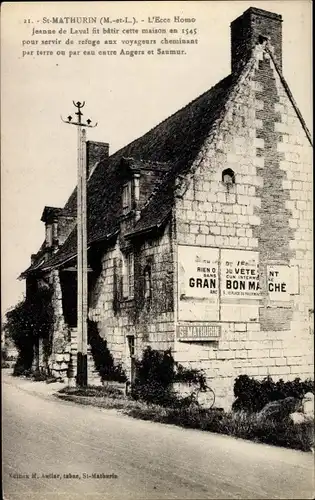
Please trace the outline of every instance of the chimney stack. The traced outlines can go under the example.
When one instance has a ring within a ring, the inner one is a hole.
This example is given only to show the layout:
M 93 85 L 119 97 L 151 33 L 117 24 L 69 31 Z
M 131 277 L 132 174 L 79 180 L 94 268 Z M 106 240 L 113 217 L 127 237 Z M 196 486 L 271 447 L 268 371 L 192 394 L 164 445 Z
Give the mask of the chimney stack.
M 267 39 L 279 68 L 282 72 L 282 16 L 274 13 L 251 7 L 231 23 L 231 53 L 232 73 L 240 70 L 249 59 L 255 46 Z

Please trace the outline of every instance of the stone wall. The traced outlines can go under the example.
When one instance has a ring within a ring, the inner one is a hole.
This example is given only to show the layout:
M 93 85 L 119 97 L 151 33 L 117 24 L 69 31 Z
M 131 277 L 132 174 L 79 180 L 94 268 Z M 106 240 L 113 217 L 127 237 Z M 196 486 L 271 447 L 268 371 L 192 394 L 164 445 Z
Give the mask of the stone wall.
M 310 331 L 310 317 L 312 305 L 312 244 L 311 217 L 312 176 L 311 146 L 292 103 L 285 90 L 273 62 L 261 46 L 256 50 L 256 62 L 248 70 L 228 104 L 226 115 L 206 144 L 197 161 L 194 174 L 190 178 L 188 187 L 179 193 L 175 208 L 177 244 L 195 246 L 258 251 L 261 269 L 266 277 L 268 265 L 298 266 L 299 286 L 287 302 L 271 301 L 264 280 L 262 286 L 263 299 L 257 302 L 258 322 L 251 322 L 238 315 L 238 310 L 246 316 L 245 308 L 230 308 L 230 315 L 226 310 L 221 318 L 221 336 L 218 342 L 175 342 L 175 355 L 177 360 L 195 368 L 203 368 L 207 375 L 209 383 L 215 390 L 218 404 L 228 407 L 233 400 L 233 383 L 236 376 L 242 374 L 258 377 L 270 375 L 274 378 L 292 379 L 298 376 L 305 378 L 313 375 L 313 340 Z M 222 181 L 222 171 L 229 168 L 235 172 L 235 183 L 227 188 Z
M 127 336 L 134 336 L 135 348 L 135 356 L 140 358 L 144 348 L 149 344 L 155 349 L 166 349 L 173 345 L 174 336 L 173 297 L 173 286 L 172 235 L 170 225 L 167 225 L 161 234 L 150 240 L 137 241 L 136 245 L 129 247 L 134 252 L 134 262 L 135 286 L 133 298 L 124 298 L 121 293 L 124 276 L 123 265 L 124 252 L 121 248 L 119 239 L 114 247 L 108 249 L 102 259 L 102 269 L 93 289 L 89 315 L 90 319 L 97 322 L 100 334 L 106 340 L 109 349 L 117 363 L 121 363 L 130 376 L 130 354 L 128 348 Z M 144 296 L 144 271 L 150 265 L 151 287 L 150 295 Z
M 71 348 L 70 343 L 69 332 L 64 320 L 62 304 L 62 292 L 60 284 L 59 271 L 57 270 L 53 270 L 50 277 L 51 285 L 53 289 L 53 297 L 52 297 L 54 312 L 54 321 L 52 343 L 52 352 L 48 364 L 50 372 L 52 375 L 58 378 L 67 379 L 68 371 L 68 367 L 70 359 L 70 352 Z

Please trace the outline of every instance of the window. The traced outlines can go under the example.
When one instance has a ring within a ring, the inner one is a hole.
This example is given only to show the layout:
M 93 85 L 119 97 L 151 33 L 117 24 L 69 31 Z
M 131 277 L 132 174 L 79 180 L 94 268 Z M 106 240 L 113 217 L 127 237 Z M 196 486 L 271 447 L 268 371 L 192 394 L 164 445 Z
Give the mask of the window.
M 134 294 L 134 257 L 132 252 L 129 252 L 126 256 L 124 260 L 124 273 L 123 290 L 124 298 L 133 298 Z
M 146 266 L 144 269 L 144 298 L 149 301 L 150 301 L 152 292 L 152 288 L 151 271 L 151 267 L 150 265 L 146 265 Z
M 132 204 L 131 201 L 131 182 L 127 182 L 123 187 L 122 204 L 123 212 L 124 214 L 129 212 L 131 209 Z
M 127 335 L 127 337 L 128 349 L 130 358 L 134 358 L 135 354 L 135 340 L 134 335 Z
M 50 247 L 52 246 L 53 238 L 53 234 L 52 225 L 50 224 L 46 224 L 46 244 L 49 248 Z
M 136 370 L 135 349 L 135 339 L 134 335 L 128 335 L 127 338 L 127 355 L 129 359 L 130 365 L 129 363 L 130 375 L 129 385 L 134 383 L 136 376 Z
M 233 170 L 229 168 L 227 169 L 225 169 L 222 173 L 222 182 L 226 185 L 228 189 L 235 184 L 235 175 Z

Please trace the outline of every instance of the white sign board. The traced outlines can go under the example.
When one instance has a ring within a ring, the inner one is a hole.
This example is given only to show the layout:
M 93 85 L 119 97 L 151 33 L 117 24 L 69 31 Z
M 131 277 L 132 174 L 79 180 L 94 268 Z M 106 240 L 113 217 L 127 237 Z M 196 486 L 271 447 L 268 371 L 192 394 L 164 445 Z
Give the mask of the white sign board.
M 221 249 L 221 297 L 224 299 L 246 299 L 250 300 L 255 299 L 259 299 L 261 295 L 259 267 L 259 256 L 258 252 L 227 249 Z
M 297 266 L 290 267 L 285 265 L 267 265 L 268 291 L 269 299 L 273 301 L 290 301 L 290 295 L 299 293 L 299 274 Z
M 218 271 L 219 249 L 189 246 L 178 246 L 178 280 L 179 310 L 178 314 L 179 320 L 194 321 L 213 321 L 219 319 L 219 278 Z
M 263 298 L 267 295 L 270 301 L 290 301 L 291 295 L 299 293 L 299 283 L 298 268 L 285 265 L 268 265 L 263 274 L 259 264 L 259 252 L 248 250 L 224 249 L 189 246 L 182 245 L 178 247 L 178 321 L 203 322 L 228 321 L 242 322 L 259 320 L 259 307 Z M 215 334 L 203 325 L 203 329 L 189 330 L 185 327 L 179 331 L 179 338 L 186 339 L 209 338 Z

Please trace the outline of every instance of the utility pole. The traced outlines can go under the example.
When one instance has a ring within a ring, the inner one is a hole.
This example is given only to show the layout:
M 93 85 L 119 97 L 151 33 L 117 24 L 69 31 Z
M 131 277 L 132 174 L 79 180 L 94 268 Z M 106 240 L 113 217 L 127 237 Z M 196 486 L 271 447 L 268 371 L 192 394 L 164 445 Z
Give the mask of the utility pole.
M 72 116 L 68 116 L 66 120 L 61 119 L 65 123 L 77 126 L 78 137 L 77 142 L 77 337 L 77 371 L 76 384 L 81 387 L 87 385 L 87 330 L 88 308 L 88 291 L 87 268 L 87 205 L 86 186 L 87 182 L 86 137 L 85 127 L 93 128 L 98 124 L 92 125 L 89 118 L 84 124 L 82 121 L 83 114 L 81 110 L 84 106 L 86 102 L 73 102 L 76 110 L 77 120 L 72 122 Z

